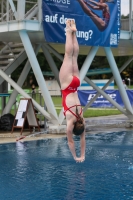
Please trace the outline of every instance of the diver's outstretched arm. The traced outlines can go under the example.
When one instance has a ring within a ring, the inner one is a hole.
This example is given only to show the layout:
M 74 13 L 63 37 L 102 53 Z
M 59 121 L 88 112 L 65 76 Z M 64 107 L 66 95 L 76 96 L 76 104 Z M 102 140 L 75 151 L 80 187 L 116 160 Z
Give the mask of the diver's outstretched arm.
M 88 1 L 98 6 L 102 3 L 97 2 L 93 0 L 90 0 Z
M 77 157 L 76 158 L 75 144 L 73 138 L 73 131 L 74 125 L 71 120 L 68 120 L 67 123 L 67 135 L 68 145 L 72 155 L 74 159 L 75 161 Z
M 75 158 L 76 162 L 84 162 L 85 160 L 85 150 L 86 146 L 85 137 L 85 130 L 81 135 L 80 140 L 81 152 L 81 156 L 80 157 L 76 157 L 76 160 Z
M 83 162 L 85 159 L 85 150 L 86 146 L 85 137 L 85 132 L 82 133 L 80 137 L 81 154 L 80 157 L 78 157 L 76 156 L 75 145 L 73 138 L 73 132 L 74 124 L 72 123 L 73 122 L 68 120 L 67 123 L 67 135 L 68 145 L 70 150 L 73 157 L 76 162 Z
M 95 6 L 93 5 L 88 2 L 84 1 L 86 4 L 87 5 L 93 9 L 98 10 L 102 10 L 104 7 L 104 9 L 108 7 L 109 6 L 105 3 L 102 3 L 96 2 L 92 0 L 89 1 L 97 6 Z
M 84 2 L 85 4 L 91 8 L 95 10 L 101 10 L 101 7 L 100 9 L 99 4 L 96 4 L 97 6 L 91 4 L 85 1 Z

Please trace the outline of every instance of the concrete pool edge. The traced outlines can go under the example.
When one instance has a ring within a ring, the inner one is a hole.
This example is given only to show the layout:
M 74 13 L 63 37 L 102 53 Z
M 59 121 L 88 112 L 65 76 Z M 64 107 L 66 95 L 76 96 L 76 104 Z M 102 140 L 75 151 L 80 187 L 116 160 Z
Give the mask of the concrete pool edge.
M 108 132 L 116 131 L 116 132 L 124 130 L 131 131 L 129 130 L 133 130 L 133 121 L 129 120 L 126 116 L 121 114 L 121 115 L 104 116 L 100 117 L 95 117 L 87 118 L 85 119 L 86 125 L 86 135 L 91 134 L 101 133 Z M 31 134 L 33 134 L 28 131 L 23 131 L 22 136 L 28 136 L 21 140 L 22 141 L 30 141 L 46 139 L 53 138 L 57 138 L 66 137 L 66 132 L 65 128 L 61 133 L 54 132 L 50 132 L 50 123 L 49 126 L 49 133 L 42 133 L 46 131 L 42 130 L 41 130 L 42 132 L 34 136 L 31 136 Z M 16 142 L 16 139 L 20 137 L 20 132 L 19 130 L 17 131 L 12 132 L 14 133 L 8 132 L 0 131 L 0 144 L 11 143 Z

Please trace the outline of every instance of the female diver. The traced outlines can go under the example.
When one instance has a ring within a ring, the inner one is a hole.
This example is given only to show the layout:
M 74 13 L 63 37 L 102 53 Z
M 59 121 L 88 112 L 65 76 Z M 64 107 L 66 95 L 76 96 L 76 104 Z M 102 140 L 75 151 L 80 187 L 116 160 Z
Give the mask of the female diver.
M 75 23 L 76 22 L 72 19 L 68 19 L 66 22 L 66 36 L 65 53 L 63 63 L 60 70 L 59 77 L 61 86 L 62 94 L 62 102 L 64 110 L 64 114 L 66 118 L 67 126 L 67 133 L 68 145 L 72 154 L 73 157 L 76 162 L 83 162 L 85 159 L 85 126 L 84 121 L 82 117 L 82 110 L 78 96 L 77 91 L 77 87 L 79 87 L 80 86 L 79 73 L 77 61 L 78 54 L 79 52 L 79 48 L 76 36 L 76 31 L 77 31 Z M 80 140 L 81 152 L 80 157 L 76 156 L 75 146 L 73 138 L 73 134 L 78 135 L 80 136 Z

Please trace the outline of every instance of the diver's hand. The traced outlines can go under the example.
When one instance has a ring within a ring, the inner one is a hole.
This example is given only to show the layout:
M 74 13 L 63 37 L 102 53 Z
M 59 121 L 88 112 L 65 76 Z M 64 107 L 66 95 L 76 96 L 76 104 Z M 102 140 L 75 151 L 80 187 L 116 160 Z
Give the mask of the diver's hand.
M 83 156 L 79 157 L 74 158 L 76 162 L 80 163 L 85 161 L 85 157 Z

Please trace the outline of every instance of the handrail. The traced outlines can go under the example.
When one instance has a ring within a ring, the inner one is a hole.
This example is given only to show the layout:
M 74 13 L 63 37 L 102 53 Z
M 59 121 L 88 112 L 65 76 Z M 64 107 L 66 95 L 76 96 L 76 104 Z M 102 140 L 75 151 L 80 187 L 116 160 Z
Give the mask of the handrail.
M 9 1 L 7 0 L 3 0 L 5 1 L 1 1 L 0 8 L 0 22 L 10 21 L 15 20 L 14 14 L 12 10 L 10 4 L 8 7 L 6 1 Z M 25 21 L 27 18 L 27 20 L 31 19 L 29 20 L 34 20 L 34 16 L 38 16 L 38 12 L 42 12 L 39 9 L 38 0 L 34 1 L 31 0 L 31 1 L 26 0 L 25 3 L 26 4 L 25 7 L 28 8 L 28 9 L 25 14 L 24 17 Z M 131 15 L 130 13 L 129 18 L 123 19 L 121 19 L 121 30 L 123 30 L 127 31 L 132 32 L 133 28 L 133 19 Z M 17 0 L 12 0 L 13 4 L 14 2 L 14 7 L 17 7 L 17 4 L 15 4 L 19 1 Z M 9 19 L 7 21 L 7 15 L 9 15 Z M 31 5 L 27 7 L 27 4 L 31 4 Z M 130 7 L 130 11 L 131 13 L 131 9 Z M 18 10 L 17 12 L 19 12 Z
M 13 13 L 11 6 L 9 6 L 11 5 L 7 6 L 8 4 L 5 2 L 9 0 L 3 0 L 5 1 L 1 1 L 0 8 L 0 22 L 1 22 L 16 20 L 14 16 L 14 11 Z M 37 1 L 38 2 L 37 0 L 35 2 L 31 1 L 25 1 L 25 2 L 26 6 L 28 4 L 31 4 L 27 7 L 27 6 L 24 7 L 29 8 L 28 9 L 25 14 L 24 17 L 24 19 L 26 19 L 28 15 L 32 14 L 31 15 L 31 17 L 35 17 L 33 16 L 37 15 L 38 11 L 37 7 L 38 5 Z M 11 1 L 13 6 L 15 7 L 13 8 L 17 8 L 17 4 L 15 4 L 19 1 L 15 0 L 13 0 Z M 9 18 L 7 21 L 7 16 L 9 16 Z M 36 13 L 35 11 L 36 8 Z M 31 13 L 34 12 L 33 14 Z M 18 10 L 17 12 L 19 12 Z
M 26 3 L 35 4 L 37 2 L 25 1 Z M 12 0 L 15 1 L 17 2 L 17 0 Z

